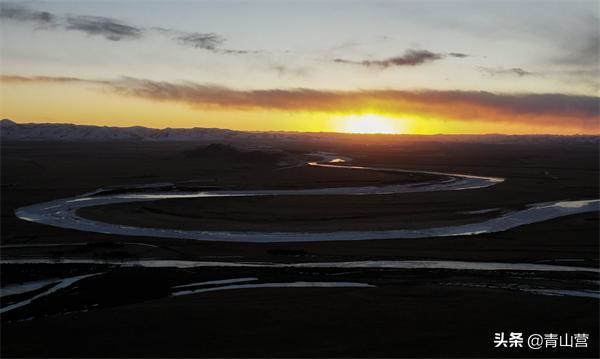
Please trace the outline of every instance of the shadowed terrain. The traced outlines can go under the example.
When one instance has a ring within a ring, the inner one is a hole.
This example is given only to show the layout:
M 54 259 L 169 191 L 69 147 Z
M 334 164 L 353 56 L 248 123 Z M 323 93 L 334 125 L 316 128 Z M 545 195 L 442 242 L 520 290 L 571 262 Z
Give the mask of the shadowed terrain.
M 366 356 L 462 356 L 523 355 L 558 356 L 573 353 L 565 349 L 539 352 L 494 349 L 493 332 L 511 330 L 527 332 L 585 332 L 597 338 L 597 298 L 542 295 L 524 291 L 531 288 L 573 291 L 597 290 L 598 273 L 416 269 L 320 269 L 200 267 L 192 268 L 149 268 L 120 266 L 143 259 L 281 263 L 396 260 L 452 260 L 482 262 L 512 262 L 598 268 L 600 218 L 593 212 L 564 217 L 490 234 L 441 238 L 295 243 L 236 243 L 116 236 L 62 229 L 23 221 L 13 215 L 17 207 L 98 190 L 120 191 L 119 186 L 169 182 L 183 189 L 323 188 L 341 186 L 364 186 L 441 180 L 432 176 L 298 166 L 314 158 L 306 154 L 325 150 L 354 158 L 351 164 L 505 177 L 505 182 L 484 189 L 371 196 L 303 196 L 179 199 L 91 207 L 79 211 L 85 217 L 122 224 L 189 229 L 312 231 L 317 230 L 419 228 L 448 224 L 475 222 L 538 202 L 598 198 L 598 154 L 594 143 L 479 144 L 464 142 L 369 143 L 367 135 L 364 146 L 348 145 L 342 139 L 321 144 L 285 143 L 269 149 L 250 143 L 231 142 L 234 147 L 168 142 L 71 143 L 67 142 L 2 142 L 2 258 L 7 259 L 48 258 L 52 264 L 2 264 L 2 287 L 96 274 L 2 315 L 3 356 Z M 175 286 L 198 282 L 254 277 L 255 283 L 324 282 L 365 283 L 373 288 L 247 288 L 174 296 Z M 3 298 L 3 307 L 43 294 L 53 283 L 36 290 Z M 590 340 L 590 347 L 576 352 L 581 356 L 596 357 L 599 346 Z M 97 264 L 66 264 L 68 259 L 92 259 Z M 32 336 L 38 338 L 36 346 L 27 345 Z M 463 345 L 466 336 L 473 345 Z

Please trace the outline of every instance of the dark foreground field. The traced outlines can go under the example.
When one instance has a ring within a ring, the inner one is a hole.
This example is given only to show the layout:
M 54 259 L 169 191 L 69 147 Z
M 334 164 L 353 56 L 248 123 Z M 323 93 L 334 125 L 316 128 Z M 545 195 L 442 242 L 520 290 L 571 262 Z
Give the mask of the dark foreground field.
M 503 282 L 509 277 L 521 277 L 524 273 L 479 274 L 437 270 L 419 271 L 359 271 L 339 277 L 342 271 L 290 273 L 212 269 L 197 270 L 111 269 L 106 275 L 82 281 L 79 287 L 38 305 L 47 312 L 70 312 L 3 324 L 3 354 L 7 356 L 194 356 L 294 356 L 386 356 L 549 356 L 597 356 L 598 312 L 597 299 L 533 295 L 521 292 L 475 286 L 474 284 Z M 166 295 L 166 285 L 201 276 L 208 278 L 234 278 L 254 275 L 266 281 L 288 281 L 292 279 L 352 280 L 372 282 L 377 288 L 277 288 L 232 290 L 173 297 Z M 590 333 L 592 344 L 587 348 L 533 351 L 528 349 L 493 348 L 494 332 L 515 331 L 527 333 Z M 77 306 L 68 306 L 73 297 L 80 298 Z M 25 316 L 36 316 L 32 308 Z
M 157 259 L 239 262 L 305 262 L 391 260 L 442 260 L 549 264 L 599 268 L 599 213 L 574 215 L 493 234 L 447 238 L 264 244 L 213 242 L 134 237 L 122 237 L 60 229 L 22 221 L 14 216 L 14 210 L 21 206 L 84 193 L 106 186 L 167 182 L 241 188 L 372 185 L 415 180 L 377 172 L 355 172 L 299 167 L 280 170 L 284 161 L 288 167 L 309 159 L 304 153 L 328 150 L 352 157 L 358 165 L 455 172 L 508 178 L 503 184 L 483 189 L 384 196 L 303 198 L 174 200 L 91 209 L 86 215 L 118 223 L 177 227 L 246 230 L 313 230 L 406 228 L 480 220 L 488 215 L 465 216 L 464 212 L 492 208 L 509 210 L 544 201 L 598 198 L 598 152 L 596 143 L 479 144 L 447 143 L 376 144 L 366 142 L 362 147 L 338 142 L 318 144 L 277 144 L 286 151 L 276 156 L 257 155 L 254 160 L 226 152 L 198 156 L 197 145 L 186 143 L 71 143 L 15 142 L 2 144 L 2 259 L 50 258 L 54 264 L 2 264 L 2 285 L 95 273 L 99 274 L 2 315 L 2 356 L 193 356 L 359 356 L 363 357 L 434 356 L 523 356 L 599 357 L 598 298 L 534 294 L 522 289 L 533 288 L 584 289 L 598 292 L 598 273 L 419 269 L 323 269 L 199 267 L 195 268 L 143 268 L 101 263 Z M 263 288 L 216 291 L 173 297 L 173 286 L 190 283 L 255 276 L 257 283 L 332 281 L 366 283 L 374 288 Z M 494 332 L 521 332 L 526 333 L 590 333 L 589 347 L 534 350 L 526 348 L 493 348 Z M 2 307 L 33 297 L 37 292 L 2 298 Z M 66 264 L 68 259 L 95 259 L 99 264 Z

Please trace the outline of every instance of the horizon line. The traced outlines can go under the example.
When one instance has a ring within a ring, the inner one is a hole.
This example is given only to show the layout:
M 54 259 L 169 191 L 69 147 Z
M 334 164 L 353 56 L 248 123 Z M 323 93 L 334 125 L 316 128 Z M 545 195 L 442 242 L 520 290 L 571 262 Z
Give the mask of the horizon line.
M 532 134 L 524 133 L 517 134 L 499 133 L 446 133 L 424 134 L 396 133 L 357 133 L 329 131 L 303 131 L 281 130 L 244 130 L 227 128 L 213 127 L 166 127 L 162 128 L 150 127 L 140 125 L 124 126 L 113 126 L 101 124 L 81 124 L 65 122 L 18 122 L 9 118 L 2 118 L 0 121 L 2 123 L 9 121 L 18 125 L 62 125 L 83 126 L 103 128 L 108 128 L 123 129 L 139 127 L 149 129 L 162 131 L 167 130 L 181 130 L 204 129 L 252 133 L 273 133 L 296 134 L 316 134 L 345 135 L 350 136 L 354 135 L 365 136 L 420 136 L 424 137 L 443 136 L 545 136 L 568 137 L 600 137 L 600 133 L 596 134 L 571 134 L 539 133 Z

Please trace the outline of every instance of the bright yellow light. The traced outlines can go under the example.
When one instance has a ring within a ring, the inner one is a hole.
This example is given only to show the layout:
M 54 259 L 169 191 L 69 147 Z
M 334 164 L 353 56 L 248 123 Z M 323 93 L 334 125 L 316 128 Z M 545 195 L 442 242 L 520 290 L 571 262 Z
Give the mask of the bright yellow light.
M 363 115 L 355 115 L 339 117 L 336 120 L 340 121 L 340 131 L 348 133 L 379 134 L 393 134 L 404 133 L 406 129 L 406 124 L 404 120 L 385 117 L 383 116 L 371 114 L 367 114 Z

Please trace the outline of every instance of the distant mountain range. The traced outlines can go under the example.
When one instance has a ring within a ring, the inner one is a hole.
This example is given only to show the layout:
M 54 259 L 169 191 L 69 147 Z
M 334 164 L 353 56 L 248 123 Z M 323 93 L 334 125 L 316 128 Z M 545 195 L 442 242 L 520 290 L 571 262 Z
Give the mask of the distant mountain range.
M 502 135 L 498 134 L 480 135 L 362 135 L 337 133 L 295 132 L 278 132 L 240 131 L 212 128 L 174 128 L 156 129 L 139 126 L 127 127 L 117 127 L 65 124 L 35 123 L 20 124 L 4 118 L 0 123 L 0 138 L 4 141 L 20 140 L 25 141 L 39 140 L 52 141 L 172 141 L 221 142 L 250 140 L 311 141 L 338 139 L 342 140 L 357 136 L 367 139 L 386 142 L 407 141 L 477 142 L 482 143 L 516 143 L 549 142 L 553 143 L 570 142 L 582 142 L 599 143 L 600 136 L 586 136 L 582 135 L 572 136 L 546 135 Z
M 139 126 L 127 127 L 115 127 L 86 125 L 64 124 L 35 123 L 19 124 L 4 118 L 0 123 L 0 135 L 3 140 L 51 140 L 74 141 L 220 141 L 242 139 L 267 139 L 275 137 L 299 136 L 297 133 L 253 132 L 236 131 L 232 130 L 211 128 L 174 128 L 156 129 Z

